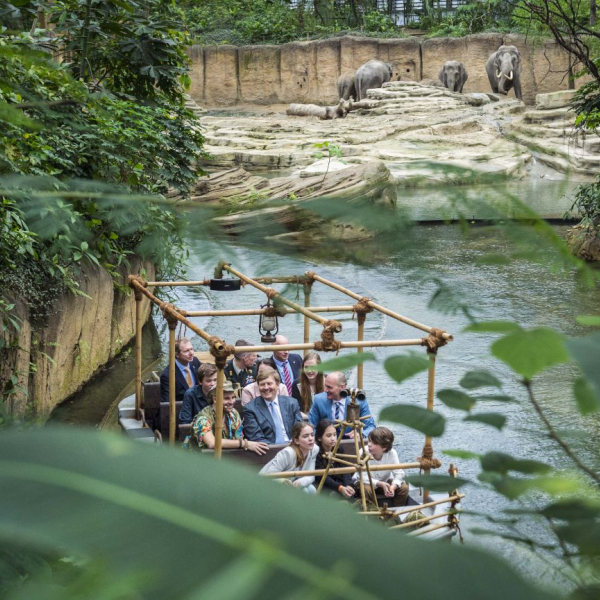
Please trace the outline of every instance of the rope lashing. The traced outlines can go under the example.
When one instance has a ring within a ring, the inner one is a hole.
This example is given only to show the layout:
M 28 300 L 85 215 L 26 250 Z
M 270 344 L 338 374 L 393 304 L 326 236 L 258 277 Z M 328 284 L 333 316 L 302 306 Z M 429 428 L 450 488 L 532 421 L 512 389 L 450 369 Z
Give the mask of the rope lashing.
M 444 333 L 446 333 L 444 330 L 436 328 L 432 328 L 428 337 L 422 338 L 421 345 L 427 347 L 427 352 L 432 354 L 436 354 L 438 349 L 443 346 L 447 344 L 447 339 L 444 338 Z
M 370 298 L 366 297 L 361 297 L 356 303 L 353 307 L 353 312 L 352 319 L 356 314 L 360 318 L 364 319 L 367 313 L 373 312 L 374 309 L 369 305 Z
M 440 460 L 434 457 L 432 444 L 426 443 L 423 448 L 421 456 L 417 460 L 419 461 L 421 470 L 428 470 L 440 468 L 442 464 Z
M 264 310 L 264 315 L 268 317 L 282 317 L 286 316 L 287 312 L 284 305 L 281 303 L 277 303 L 273 305 L 267 306 Z
M 228 356 L 235 352 L 234 346 L 227 344 L 217 336 L 211 336 L 208 341 L 211 355 L 215 358 L 215 364 L 218 368 L 223 369 L 227 361 Z
M 314 343 L 315 350 L 327 352 L 332 351 L 338 353 L 342 346 L 341 342 L 335 340 L 335 333 L 341 331 L 342 327 L 341 323 L 335 320 L 327 320 L 323 325 L 323 330 L 321 334 L 321 340 Z
M 464 543 L 464 541 L 459 521 L 457 514 L 452 514 L 448 516 L 448 526 L 457 531 L 461 543 Z M 448 474 L 453 477 L 458 477 L 458 470 L 453 463 L 449 465 Z M 460 503 L 460 497 L 451 502 L 451 509 L 456 509 L 456 505 Z M 451 492 L 451 496 L 455 496 L 458 495 L 458 490 L 456 489 Z
M 129 275 L 128 279 L 129 281 L 129 286 L 134 290 L 134 296 L 136 301 L 141 301 L 143 297 L 142 293 L 137 286 L 133 285 L 134 281 L 143 287 L 146 288 L 149 283 L 140 276 L 136 275 Z
M 279 294 L 280 293 L 276 290 L 272 288 L 268 288 L 265 290 L 265 294 L 266 294 L 268 299 L 271 300 L 272 300 L 278 296 Z

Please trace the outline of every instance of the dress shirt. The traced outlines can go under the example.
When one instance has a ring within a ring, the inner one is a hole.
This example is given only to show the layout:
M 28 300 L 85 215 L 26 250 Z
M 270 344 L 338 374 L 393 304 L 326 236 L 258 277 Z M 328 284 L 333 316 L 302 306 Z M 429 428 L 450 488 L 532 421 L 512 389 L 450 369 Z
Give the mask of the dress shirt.
M 192 382 L 192 386 L 197 384 L 197 380 L 196 373 L 194 373 L 194 369 L 191 367 L 191 363 L 184 365 L 175 358 L 175 363 L 182 373 L 187 383 L 186 373 L 186 369 L 188 369 L 191 376 Z
M 273 357 L 274 362 L 280 375 L 281 383 L 285 384 L 285 376 L 284 372 L 287 368 L 290 379 L 293 384 L 294 379 L 293 370 L 291 364 L 287 361 L 279 361 Z M 289 388 L 287 391 L 287 395 L 291 396 L 293 391 Z
M 283 438 L 286 443 L 290 441 L 290 439 L 287 434 L 285 427 L 283 424 L 283 420 L 280 408 L 278 401 L 278 396 L 272 401 L 273 409 L 269 406 L 269 411 L 273 410 L 278 413 L 280 421 L 282 425 L 282 432 Z M 264 401 L 269 405 L 269 401 Z
M 340 400 L 332 402 L 332 420 L 335 421 L 336 419 L 343 420 L 345 417 L 345 406 L 346 402 L 345 399 L 340 399 Z M 338 411 L 340 416 L 337 418 Z

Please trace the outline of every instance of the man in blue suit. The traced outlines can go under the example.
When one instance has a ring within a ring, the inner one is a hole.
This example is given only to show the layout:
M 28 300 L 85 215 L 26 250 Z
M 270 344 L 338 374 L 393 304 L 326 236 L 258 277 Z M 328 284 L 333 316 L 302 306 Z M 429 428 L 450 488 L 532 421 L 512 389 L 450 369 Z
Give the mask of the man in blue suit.
M 347 404 L 352 400 L 349 396 L 345 398 L 341 398 L 341 391 L 347 387 L 347 381 L 345 375 L 341 372 L 331 372 L 325 379 L 324 387 L 325 391 L 314 396 L 313 402 L 308 417 L 309 421 L 315 428 L 321 420 L 326 419 L 334 421 L 346 418 L 346 410 Z M 363 420 L 363 427 L 362 432 L 365 437 L 376 427 L 373 417 L 369 415 L 369 418 Z M 357 401 L 360 407 L 360 416 L 363 417 L 371 414 L 368 403 L 365 399 L 364 401 Z M 348 427 L 344 435 L 348 437 L 354 437 L 354 431 Z
M 286 387 L 288 391 L 288 396 L 292 395 L 292 383 L 299 378 L 302 364 L 302 357 L 297 354 L 291 354 L 289 351 L 283 350 L 281 351 L 274 351 L 272 357 L 280 376 L 281 381 Z M 290 342 L 284 335 L 277 335 L 274 345 L 286 345 Z
M 295 423 L 302 421 L 299 405 L 296 399 L 286 396 L 278 396 L 278 389 L 280 382 L 278 373 L 271 369 L 264 369 L 257 375 L 257 383 L 261 395 L 253 399 L 244 406 L 244 412 L 243 427 L 244 437 L 251 441 L 258 441 L 270 444 L 283 444 L 290 441 L 292 429 Z
M 182 338 L 175 345 L 175 390 L 176 402 L 182 400 L 186 391 L 194 386 L 198 384 L 197 375 L 197 371 L 201 363 L 194 355 L 194 351 L 191 341 L 186 338 Z M 169 402 L 169 367 L 167 367 L 160 376 L 160 382 L 161 402 Z

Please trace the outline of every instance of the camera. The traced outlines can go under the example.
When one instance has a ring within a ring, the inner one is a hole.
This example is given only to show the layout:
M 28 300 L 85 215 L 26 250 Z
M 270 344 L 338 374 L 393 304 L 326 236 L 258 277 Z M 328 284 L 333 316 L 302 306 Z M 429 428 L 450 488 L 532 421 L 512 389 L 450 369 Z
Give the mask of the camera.
M 349 396 L 354 399 L 361 401 L 366 400 L 366 395 L 364 391 L 360 389 L 354 388 L 347 388 L 340 391 L 340 397 L 345 398 Z

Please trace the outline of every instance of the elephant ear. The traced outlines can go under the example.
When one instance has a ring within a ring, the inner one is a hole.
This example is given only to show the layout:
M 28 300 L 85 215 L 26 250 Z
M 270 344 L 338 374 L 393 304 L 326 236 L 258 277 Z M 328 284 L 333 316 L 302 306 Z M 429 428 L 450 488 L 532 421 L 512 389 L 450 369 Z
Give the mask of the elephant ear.
M 445 84 L 444 80 L 445 70 L 443 66 L 438 75 L 438 79 L 443 83 Z
M 460 68 L 461 70 L 461 75 L 463 83 L 467 81 L 468 79 L 468 73 L 465 67 L 461 64 Z

